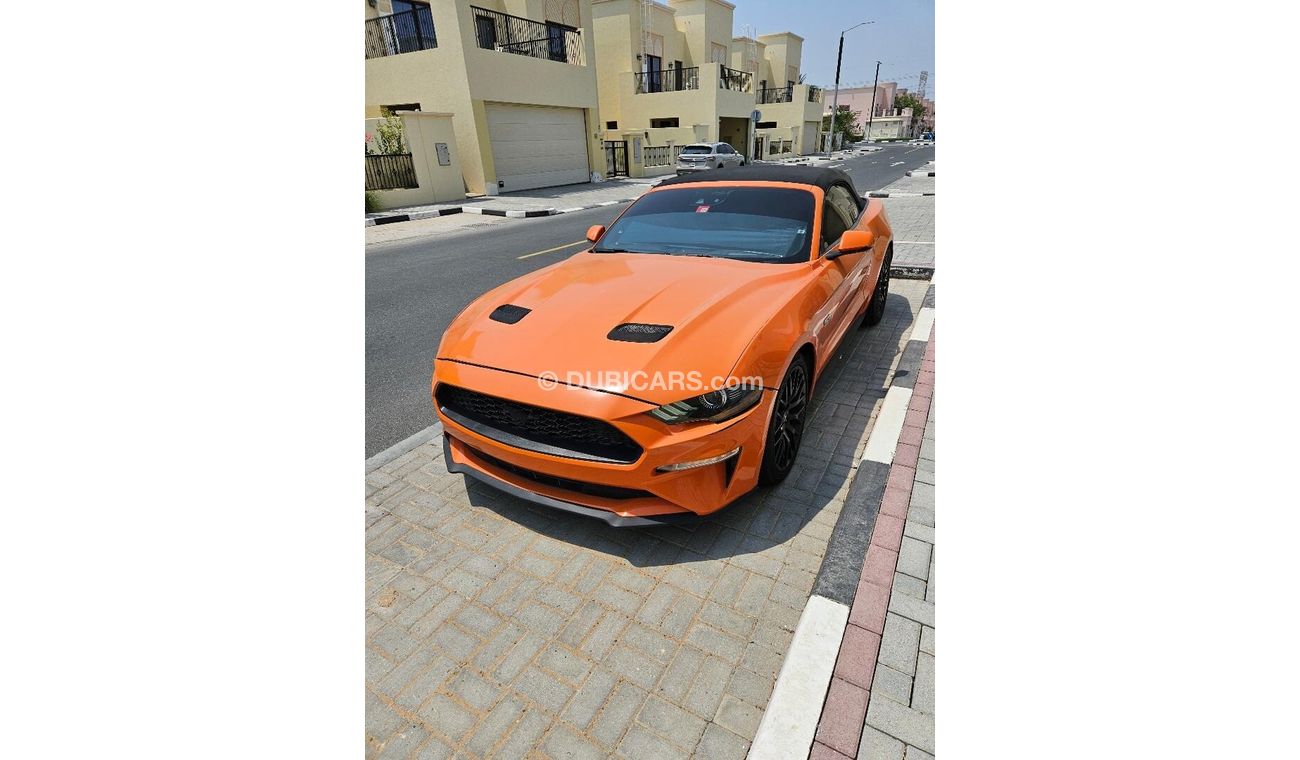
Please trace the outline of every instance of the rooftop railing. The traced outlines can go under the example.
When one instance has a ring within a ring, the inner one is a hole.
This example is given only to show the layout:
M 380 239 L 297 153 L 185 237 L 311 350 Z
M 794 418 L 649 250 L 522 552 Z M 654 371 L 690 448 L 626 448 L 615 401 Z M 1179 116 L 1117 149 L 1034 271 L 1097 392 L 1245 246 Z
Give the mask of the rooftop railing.
M 408 53 L 437 47 L 437 41 L 430 7 L 419 7 L 413 10 L 378 17 L 365 21 L 365 57 L 368 59 Z
M 476 43 L 479 48 L 583 66 L 583 48 L 580 30 L 553 22 L 540 22 L 471 5 L 473 11 Z

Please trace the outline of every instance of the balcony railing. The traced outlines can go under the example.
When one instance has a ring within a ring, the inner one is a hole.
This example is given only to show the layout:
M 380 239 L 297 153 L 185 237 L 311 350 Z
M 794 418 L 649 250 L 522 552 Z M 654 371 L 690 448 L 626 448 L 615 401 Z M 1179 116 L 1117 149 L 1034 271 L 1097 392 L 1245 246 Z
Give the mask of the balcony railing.
M 483 49 L 578 65 L 583 65 L 583 48 L 580 31 L 572 27 L 552 22 L 540 22 L 471 5 L 473 11 L 477 46 Z
M 638 73 L 634 74 L 635 82 L 635 92 L 638 94 L 695 90 L 699 90 L 699 67 L 682 68 Z
M 808 94 L 807 97 L 808 102 L 819 102 L 822 94 L 822 88 L 810 85 L 807 89 Z
M 760 104 L 781 103 L 791 102 L 793 99 L 793 87 L 787 85 L 786 87 L 770 88 L 763 88 L 758 91 L 759 98 L 758 101 Z
M 750 91 L 752 75 L 748 72 L 737 70 L 724 66 L 720 66 L 719 85 L 719 89 L 726 89 L 741 92 L 746 92 Z
M 365 57 L 369 59 L 419 51 L 438 47 L 431 11 L 428 7 L 419 7 L 413 10 L 370 19 L 365 22 Z

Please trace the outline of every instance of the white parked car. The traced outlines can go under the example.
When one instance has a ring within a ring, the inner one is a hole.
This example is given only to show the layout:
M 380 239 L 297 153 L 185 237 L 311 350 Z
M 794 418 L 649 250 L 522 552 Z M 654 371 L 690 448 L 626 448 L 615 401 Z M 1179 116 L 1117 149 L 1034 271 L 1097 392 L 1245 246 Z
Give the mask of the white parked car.
M 729 143 L 720 142 L 718 143 L 702 143 L 685 145 L 678 157 L 675 167 L 677 175 L 730 166 L 745 166 L 745 156 L 737 152 Z

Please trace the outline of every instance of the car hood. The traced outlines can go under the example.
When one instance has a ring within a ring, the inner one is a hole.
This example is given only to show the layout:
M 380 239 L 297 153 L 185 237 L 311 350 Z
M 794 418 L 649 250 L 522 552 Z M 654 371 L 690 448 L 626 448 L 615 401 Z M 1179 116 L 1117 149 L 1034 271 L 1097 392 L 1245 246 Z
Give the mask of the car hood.
M 807 268 L 797 264 L 766 264 L 714 258 L 642 254 L 600 254 L 583 252 L 559 263 L 504 284 L 474 301 L 453 321 L 444 336 L 438 357 L 536 376 L 552 376 L 563 382 L 619 393 L 656 404 L 669 403 L 689 395 L 680 384 L 673 385 L 668 372 L 698 373 L 702 383 L 730 377 L 742 352 L 775 311 L 788 303 L 806 281 Z M 654 342 L 630 342 L 608 338 L 611 330 L 627 322 L 671 326 L 671 332 Z M 507 304 L 531 310 L 513 325 L 488 318 L 495 309 Z M 655 383 L 656 372 L 666 379 Z

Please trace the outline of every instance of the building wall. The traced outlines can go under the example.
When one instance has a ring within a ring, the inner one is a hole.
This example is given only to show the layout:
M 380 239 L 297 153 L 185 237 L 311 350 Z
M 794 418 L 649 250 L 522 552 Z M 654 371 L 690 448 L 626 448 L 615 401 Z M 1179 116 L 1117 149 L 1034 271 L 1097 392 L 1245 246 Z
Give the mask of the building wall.
M 797 81 L 801 63 L 801 51 L 803 39 L 797 35 L 790 32 L 782 32 L 776 34 L 760 35 L 758 39 L 766 45 L 766 56 L 769 62 L 772 86 L 783 86 L 789 81 Z
M 605 172 L 599 112 L 591 0 L 579 0 L 578 8 L 585 66 L 556 62 L 477 47 L 470 0 L 431 0 L 431 12 L 439 47 L 428 50 L 365 60 L 366 116 L 377 116 L 381 105 L 419 103 L 420 110 L 452 113 L 459 161 L 470 193 L 496 193 L 496 178 L 487 126 L 485 104 L 490 102 L 577 108 L 584 110 L 590 172 Z M 473 0 L 474 5 L 540 21 L 545 21 L 546 0 Z M 391 10 L 390 0 L 377 0 L 381 10 Z
M 458 157 L 452 114 L 402 111 L 398 113 L 402 120 L 404 138 L 411 153 L 419 188 L 376 191 L 382 208 L 386 209 L 403 206 L 455 201 L 465 198 L 465 185 Z M 438 162 L 437 149 L 438 143 L 447 144 L 450 163 L 445 167 Z M 367 132 L 375 131 L 377 119 L 366 119 Z
M 677 28 L 684 34 L 692 65 L 699 65 L 712 61 L 711 52 L 713 44 L 720 45 L 730 53 L 734 5 L 720 0 L 669 0 L 669 6 L 674 10 Z

